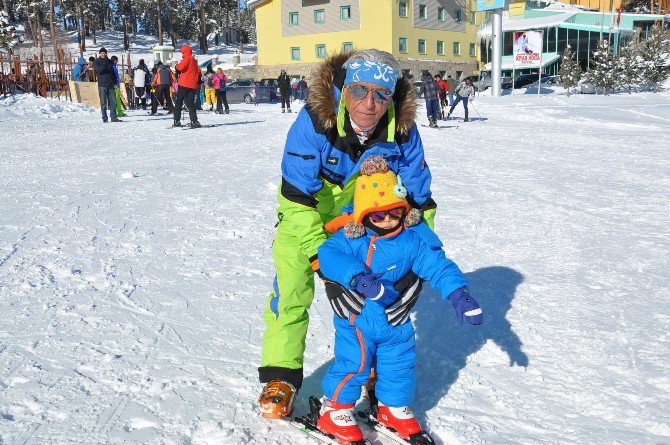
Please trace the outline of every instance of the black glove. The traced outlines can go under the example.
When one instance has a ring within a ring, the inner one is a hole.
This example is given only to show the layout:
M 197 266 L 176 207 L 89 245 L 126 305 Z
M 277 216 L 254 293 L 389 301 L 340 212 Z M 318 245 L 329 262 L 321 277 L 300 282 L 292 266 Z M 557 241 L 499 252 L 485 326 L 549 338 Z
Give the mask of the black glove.
M 389 323 L 394 326 L 398 326 L 405 323 L 409 318 L 411 310 L 417 301 L 422 288 L 423 280 L 411 270 L 395 283 L 394 287 L 400 294 L 399 299 L 385 310 Z
M 360 315 L 361 314 L 364 303 L 363 297 L 355 291 L 347 289 L 343 286 L 336 282 L 328 280 L 324 280 L 326 294 L 330 304 L 337 316 L 341 318 L 348 319 L 350 314 Z

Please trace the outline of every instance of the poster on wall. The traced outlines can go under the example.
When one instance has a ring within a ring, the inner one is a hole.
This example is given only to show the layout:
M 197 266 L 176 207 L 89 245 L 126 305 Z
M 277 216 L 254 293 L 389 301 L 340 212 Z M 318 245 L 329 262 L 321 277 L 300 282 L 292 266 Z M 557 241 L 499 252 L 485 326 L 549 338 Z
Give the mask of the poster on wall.
M 513 46 L 514 60 L 514 66 L 535 65 L 540 65 L 542 56 L 543 31 L 516 31 L 514 34 Z
M 497 9 L 506 9 L 506 0 L 476 0 L 476 11 L 485 11 Z

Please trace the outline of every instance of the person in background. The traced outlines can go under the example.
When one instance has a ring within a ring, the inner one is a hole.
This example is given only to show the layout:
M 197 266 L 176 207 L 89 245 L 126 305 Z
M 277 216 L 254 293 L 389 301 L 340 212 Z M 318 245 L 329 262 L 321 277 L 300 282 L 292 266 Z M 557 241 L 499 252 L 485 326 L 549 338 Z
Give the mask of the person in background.
M 298 78 L 292 78 L 291 81 L 291 86 L 292 96 L 291 94 L 292 99 L 291 100 L 293 101 L 298 99 L 299 87 L 299 82 Z
M 213 81 L 215 74 L 211 64 L 207 66 L 206 72 L 203 76 L 203 83 L 205 91 L 205 103 L 209 106 L 208 111 L 214 111 L 215 102 L 217 102 L 217 98 L 216 91 Z
M 96 82 L 96 76 L 94 68 L 94 64 L 96 59 L 94 56 L 90 56 L 88 60 L 88 64 L 86 74 L 86 81 L 89 82 Z
M 426 110 L 430 128 L 438 128 L 437 120 L 439 113 L 439 87 L 432 75 L 427 70 L 422 77 L 422 81 L 421 92 L 425 98 Z
M 133 78 L 131 74 L 131 70 L 129 67 L 125 72 L 123 78 L 123 82 L 125 86 L 125 89 L 127 97 L 127 102 L 125 105 L 129 109 L 134 107 L 134 102 L 133 95 L 134 97 L 133 86 Z
M 299 83 L 299 98 L 302 102 L 306 102 L 307 101 L 307 97 L 308 85 L 306 81 L 305 76 L 303 75 Z
M 440 116 L 441 119 L 445 119 L 445 112 L 449 104 L 447 101 L 447 95 L 449 90 L 449 86 L 447 82 L 443 80 L 440 74 L 435 74 L 435 80 L 439 86 Z
M 142 110 L 146 110 L 147 105 L 146 96 L 147 84 L 146 80 L 149 73 L 149 69 L 145 63 L 144 59 L 140 59 L 138 65 L 134 69 L 134 75 L 135 99 L 136 107 L 139 108 L 141 104 Z
M 280 91 L 282 113 L 286 112 L 291 113 L 290 100 L 291 89 L 290 82 L 291 82 L 289 77 L 285 70 L 286 69 L 282 69 L 278 78 L 278 83 Z
M 192 128 L 199 128 L 203 126 L 198 122 L 195 101 L 195 96 L 199 93 L 200 87 L 201 71 L 190 46 L 185 45 L 179 50 L 182 54 L 182 61 L 176 66 L 176 70 L 179 74 L 178 81 L 178 89 L 174 98 L 175 105 L 174 116 L 174 126 L 177 127 L 181 126 L 181 114 L 183 105 L 186 104 L 189 114 Z
M 464 122 L 469 122 L 468 113 L 468 103 L 472 101 L 474 97 L 475 90 L 471 79 L 467 79 L 466 81 L 461 83 L 457 88 L 456 86 L 455 93 L 457 94 L 455 102 L 452 105 L 446 118 L 450 117 L 450 116 L 459 102 L 463 102 L 464 112 Z
M 76 63 L 72 70 L 72 80 L 76 82 L 82 82 L 86 81 L 86 72 L 87 68 L 85 59 L 83 57 L 79 57 L 77 65 Z
M 118 56 L 112 56 L 111 61 L 113 65 L 113 71 L 114 69 L 116 79 L 115 84 L 116 109 L 117 117 L 125 117 L 125 114 L 123 110 L 123 106 L 120 93 L 120 78 L 117 65 L 118 61 Z
M 451 77 L 453 76 L 449 75 L 448 74 L 446 81 L 448 85 L 448 92 L 449 104 L 453 106 L 454 102 L 454 94 L 457 84 L 456 80 Z
M 117 82 L 116 76 L 113 64 L 107 57 L 107 51 L 103 46 L 99 51 L 99 56 L 94 63 L 95 74 L 97 75 L 102 117 L 103 122 L 108 122 L 107 109 L 109 108 L 110 117 L 112 122 L 121 122 L 117 117 L 116 108 L 116 101 L 115 86 Z
M 151 114 L 152 116 L 156 115 L 159 103 L 164 104 L 168 110 L 168 114 L 172 114 L 174 110 L 171 95 L 171 88 L 176 79 L 169 65 L 163 65 L 159 60 L 155 68 L 155 76 L 151 84 L 154 91 L 151 103 Z
M 225 114 L 229 114 L 229 106 L 227 100 L 227 78 L 222 69 L 218 67 L 217 72 L 213 78 L 213 85 L 215 89 L 216 99 L 217 99 L 216 112 L 218 114 L 222 114 L 223 107 L 225 107 Z

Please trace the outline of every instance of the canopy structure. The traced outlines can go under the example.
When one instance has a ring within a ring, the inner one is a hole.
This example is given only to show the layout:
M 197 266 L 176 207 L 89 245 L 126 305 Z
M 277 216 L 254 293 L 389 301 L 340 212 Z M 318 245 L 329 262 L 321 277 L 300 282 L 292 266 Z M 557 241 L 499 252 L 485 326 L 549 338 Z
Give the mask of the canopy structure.
M 541 17 L 537 17 L 518 19 L 511 19 L 508 17 L 503 17 L 503 32 L 508 31 L 539 29 L 555 26 L 563 24 L 578 13 L 578 11 L 570 11 L 572 12 L 560 13 Z M 492 33 L 491 25 L 489 23 L 478 31 L 479 38 L 490 38 Z

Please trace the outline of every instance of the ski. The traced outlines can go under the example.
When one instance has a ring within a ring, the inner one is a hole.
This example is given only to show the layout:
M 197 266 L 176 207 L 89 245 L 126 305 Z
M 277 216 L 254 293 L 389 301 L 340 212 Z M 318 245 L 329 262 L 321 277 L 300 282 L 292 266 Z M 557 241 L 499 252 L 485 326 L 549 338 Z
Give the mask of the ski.
M 421 124 L 422 127 L 431 128 L 437 129 L 441 129 L 443 127 L 438 126 L 434 127 L 429 126 L 431 125 Z
M 356 413 L 356 417 L 365 424 L 376 431 L 381 435 L 402 445 L 434 445 L 435 443 L 430 435 L 426 432 L 422 431 L 418 433 L 410 435 L 409 440 L 407 440 L 398 435 L 395 431 L 388 428 L 380 424 L 374 416 L 367 410 L 363 411 L 359 411 Z
M 325 444 L 334 445 L 342 445 L 333 438 L 324 434 L 317 429 L 312 427 L 307 424 L 303 422 L 302 418 L 296 418 L 288 422 L 288 423 L 310 437 L 314 438 Z

